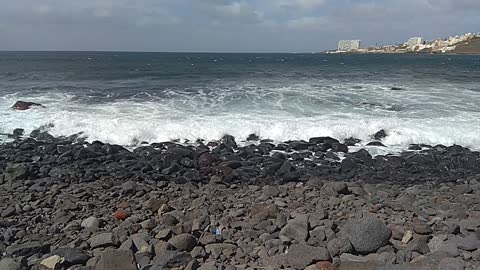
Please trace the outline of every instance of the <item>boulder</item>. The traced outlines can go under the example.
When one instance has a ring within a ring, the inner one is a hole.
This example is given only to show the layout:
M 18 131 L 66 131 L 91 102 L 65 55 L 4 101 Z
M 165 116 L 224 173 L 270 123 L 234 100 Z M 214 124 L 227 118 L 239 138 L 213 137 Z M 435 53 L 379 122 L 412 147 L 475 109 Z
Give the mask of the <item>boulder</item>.
M 346 223 L 343 227 L 341 231 L 347 238 L 352 244 L 354 248 L 358 253 L 363 254 L 367 254 L 375 252 L 381 247 L 385 246 L 388 242 L 391 236 L 391 231 L 383 222 L 378 219 L 374 217 L 363 217 L 365 218 L 351 220 Z

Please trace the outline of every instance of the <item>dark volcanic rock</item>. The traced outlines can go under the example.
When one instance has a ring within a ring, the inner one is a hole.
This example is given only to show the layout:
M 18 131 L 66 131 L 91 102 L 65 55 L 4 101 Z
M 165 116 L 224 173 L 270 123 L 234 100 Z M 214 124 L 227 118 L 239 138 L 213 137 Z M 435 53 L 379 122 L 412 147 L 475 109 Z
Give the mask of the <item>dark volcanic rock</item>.
M 387 135 L 386 131 L 382 129 L 382 130 L 379 131 L 373 135 L 373 138 L 378 141 L 383 139 L 383 138 L 387 137 Z
M 115 269 L 124 270 L 138 270 L 134 257 L 131 251 L 117 250 L 112 249 L 108 249 L 101 253 L 99 260 L 95 266 L 95 270 L 111 270 Z

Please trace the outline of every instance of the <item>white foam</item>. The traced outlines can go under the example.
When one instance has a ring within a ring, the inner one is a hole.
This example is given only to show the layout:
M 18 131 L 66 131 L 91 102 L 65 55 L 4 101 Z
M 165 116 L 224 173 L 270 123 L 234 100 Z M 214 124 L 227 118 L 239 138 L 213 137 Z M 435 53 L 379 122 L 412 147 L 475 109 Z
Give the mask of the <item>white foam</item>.
M 216 140 L 226 134 L 230 134 L 243 141 L 250 133 L 255 133 L 263 138 L 269 138 L 278 142 L 296 139 L 308 140 L 312 136 L 330 136 L 340 139 L 351 137 L 359 138 L 365 143 L 371 141 L 371 135 L 381 129 L 386 129 L 389 135 L 384 141 L 390 151 L 399 151 L 408 147 L 410 143 L 441 144 L 449 145 L 458 144 L 475 149 L 480 149 L 480 113 L 474 109 L 479 93 L 462 92 L 462 96 L 454 102 L 450 102 L 448 97 L 433 93 L 431 98 L 418 92 L 403 93 L 393 92 L 387 96 L 383 95 L 375 96 L 386 87 L 381 85 L 362 85 L 362 89 L 355 89 L 348 85 L 341 85 L 320 91 L 311 83 L 288 86 L 282 86 L 265 90 L 262 85 L 247 84 L 225 86 L 224 91 L 210 89 L 175 91 L 167 92 L 163 98 L 151 96 L 149 101 L 141 101 L 144 97 L 107 103 L 94 103 L 87 105 L 78 100 L 76 95 L 51 93 L 34 96 L 16 94 L 0 97 L 0 132 L 10 132 L 15 128 L 23 128 L 28 132 L 47 124 L 55 125 L 50 131 L 54 135 L 70 135 L 83 131 L 90 141 L 97 140 L 124 145 L 129 145 L 137 141 L 159 142 L 177 139 L 193 141 L 197 139 Z M 25 111 L 14 111 L 8 108 L 17 100 L 30 100 L 44 104 L 48 108 Z M 393 105 L 408 108 L 403 111 L 392 110 Z M 421 107 L 424 102 L 432 107 Z

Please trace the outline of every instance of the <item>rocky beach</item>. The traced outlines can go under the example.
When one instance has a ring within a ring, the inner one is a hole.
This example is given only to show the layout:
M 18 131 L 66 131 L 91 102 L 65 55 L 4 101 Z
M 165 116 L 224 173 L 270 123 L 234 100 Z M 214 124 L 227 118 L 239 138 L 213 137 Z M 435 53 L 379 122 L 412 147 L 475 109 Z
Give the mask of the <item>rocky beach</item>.
M 42 130 L 34 130 L 30 135 L 18 128 L 10 136 L 11 140 L 0 145 L 0 270 L 46 269 L 107 270 L 213 269 L 298 269 L 319 270 L 404 269 L 435 270 L 480 269 L 480 153 L 457 145 L 450 146 L 411 145 L 408 150 L 396 155 L 372 155 L 365 149 L 353 149 L 358 140 L 354 138 L 341 141 L 328 137 L 316 137 L 308 140 L 279 143 L 261 139 L 253 134 L 244 142 L 236 142 L 235 137 L 227 135 L 217 141 L 200 141 L 181 144 L 174 142 L 143 144 L 131 149 L 98 141 L 86 142 L 81 136 L 55 137 Z M 388 133 L 379 130 L 368 144 L 379 148 Z

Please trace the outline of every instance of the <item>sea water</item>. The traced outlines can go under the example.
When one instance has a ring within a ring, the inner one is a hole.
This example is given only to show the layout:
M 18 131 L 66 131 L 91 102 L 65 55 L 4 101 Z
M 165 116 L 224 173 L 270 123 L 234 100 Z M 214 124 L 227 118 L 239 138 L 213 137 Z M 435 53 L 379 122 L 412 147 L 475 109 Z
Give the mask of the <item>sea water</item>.
M 362 140 L 361 145 L 372 141 L 371 135 L 383 128 L 389 134 L 383 141 L 389 151 L 401 151 L 413 143 L 460 145 L 480 150 L 480 56 L 430 55 L 339 55 L 317 54 L 228 54 L 172 53 L 80 52 L 0 52 L 0 133 L 8 133 L 17 128 L 24 128 L 27 133 L 42 126 L 49 126 L 48 131 L 54 135 L 69 135 L 81 132 L 91 141 L 95 140 L 124 145 L 132 145 L 141 141 L 158 142 L 171 140 L 192 141 L 198 139 L 215 140 L 228 133 L 243 141 L 251 133 L 279 142 L 321 136 L 330 136 L 340 139 L 354 137 Z M 10 108 L 18 100 L 36 102 L 47 106 L 25 111 L 15 111 Z

